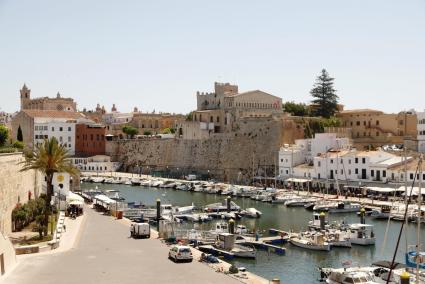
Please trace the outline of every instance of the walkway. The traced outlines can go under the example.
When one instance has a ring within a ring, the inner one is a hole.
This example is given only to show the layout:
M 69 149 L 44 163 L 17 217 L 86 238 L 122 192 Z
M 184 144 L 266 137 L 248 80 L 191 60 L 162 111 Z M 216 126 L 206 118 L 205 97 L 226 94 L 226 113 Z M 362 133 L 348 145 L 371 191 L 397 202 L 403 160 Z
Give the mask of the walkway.
M 88 208 L 85 212 L 87 216 L 82 228 L 83 232 L 74 249 L 54 254 L 36 255 L 22 259 L 14 271 L 3 280 L 5 284 L 46 283 L 100 283 L 104 284 L 113 283 L 221 283 L 240 283 L 240 282 L 215 271 L 203 264 L 196 261 L 189 263 L 181 263 L 177 264 L 167 259 L 169 249 L 157 239 L 145 239 L 135 240 L 129 237 L 129 227 L 108 216 L 104 216 Z

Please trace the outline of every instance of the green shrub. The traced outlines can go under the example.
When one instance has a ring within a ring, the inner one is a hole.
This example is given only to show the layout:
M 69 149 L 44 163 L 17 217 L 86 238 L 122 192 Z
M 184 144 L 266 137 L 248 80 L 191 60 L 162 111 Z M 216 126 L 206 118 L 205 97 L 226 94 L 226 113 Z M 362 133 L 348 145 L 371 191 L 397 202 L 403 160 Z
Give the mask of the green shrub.
M 14 141 L 12 145 L 13 148 L 19 149 L 23 149 L 24 147 L 24 143 L 20 141 Z
M 229 273 L 231 274 L 235 274 L 239 272 L 238 268 L 234 265 L 231 265 L 229 269 Z
M 13 153 L 17 151 L 17 149 L 12 147 L 1 147 L 0 149 L 0 153 Z

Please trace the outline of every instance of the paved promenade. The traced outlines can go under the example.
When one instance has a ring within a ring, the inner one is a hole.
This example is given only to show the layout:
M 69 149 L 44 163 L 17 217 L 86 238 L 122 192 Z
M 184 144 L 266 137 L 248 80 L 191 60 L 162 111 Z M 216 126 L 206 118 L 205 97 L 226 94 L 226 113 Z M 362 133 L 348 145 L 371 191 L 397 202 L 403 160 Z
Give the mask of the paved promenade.
M 129 237 L 129 226 L 115 220 L 109 216 L 104 216 L 89 208 L 85 212 L 86 218 L 82 225 L 82 234 L 78 236 L 73 248 L 67 251 L 54 254 L 43 254 L 29 256 L 21 259 L 17 267 L 1 282 L 7 284 L 41 283 L 45 284 L 50 283 L 100 283 L 104 284 L 113 283 L 218 283 L 241 283 L 236 280 L 215 271 L 203 264 L 195 260 L 191 263 L 181 263 L 177 264 L 167 259 L 169 249 L 157 239 L 145 239 L 135 240 Z

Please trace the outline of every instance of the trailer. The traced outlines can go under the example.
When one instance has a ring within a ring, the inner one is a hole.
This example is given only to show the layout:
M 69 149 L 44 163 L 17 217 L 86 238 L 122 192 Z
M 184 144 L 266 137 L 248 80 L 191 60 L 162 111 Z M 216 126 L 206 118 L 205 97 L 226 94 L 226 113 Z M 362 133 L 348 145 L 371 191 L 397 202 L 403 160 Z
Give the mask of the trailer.
M 132 223 L 130 229 L 131 237 L 136 238 L 150 238 L 150 227 L 149 223 Z

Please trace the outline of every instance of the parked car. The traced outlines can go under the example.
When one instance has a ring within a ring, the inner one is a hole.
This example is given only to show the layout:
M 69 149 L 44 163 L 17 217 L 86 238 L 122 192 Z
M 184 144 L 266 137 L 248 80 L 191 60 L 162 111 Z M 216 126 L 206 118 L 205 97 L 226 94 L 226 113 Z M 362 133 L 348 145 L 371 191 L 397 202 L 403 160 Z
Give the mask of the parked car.
M 175 262 L 184 261 L 192 262 L 193 258 L 193 256 L 190 247 L 186 246 L 178 245 L 172 246 L 169 252 L 169 258 L 174 260 Z

